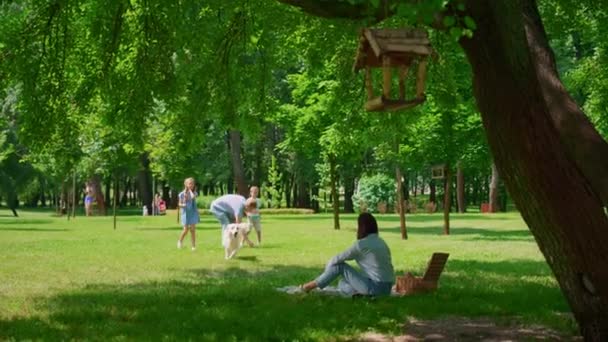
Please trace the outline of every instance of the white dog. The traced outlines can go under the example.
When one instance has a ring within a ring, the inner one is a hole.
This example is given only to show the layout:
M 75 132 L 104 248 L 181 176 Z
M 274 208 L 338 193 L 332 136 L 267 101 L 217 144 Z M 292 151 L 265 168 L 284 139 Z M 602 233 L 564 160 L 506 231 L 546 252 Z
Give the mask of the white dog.
M 251 227 L 251 223 L 233 223 L 227 225 L 223 233 L 223 245 L 225 249 L 225 259 L 230 259 L 235 256 L 237 252 L 241 247 L 243 243 L 246 239 L 246 235 L 249 231 Z

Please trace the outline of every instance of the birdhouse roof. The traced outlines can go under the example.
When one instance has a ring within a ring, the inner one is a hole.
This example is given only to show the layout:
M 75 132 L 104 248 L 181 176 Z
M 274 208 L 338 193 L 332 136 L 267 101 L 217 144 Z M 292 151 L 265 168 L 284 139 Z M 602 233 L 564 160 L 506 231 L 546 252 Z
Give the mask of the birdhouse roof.
M 367 66 L 374 67 L 382 67 L 382 56 L 390 56 L 390 66 L 394 67 L 404 65 L 410 65 L 415 58 L 425 57 L 430 55 L 432 51 L 427 33 L 423 30 L 415 29 L 363 29 L 360 34 L 358 51 L 355 59 L 354 70 L 356 71 Z

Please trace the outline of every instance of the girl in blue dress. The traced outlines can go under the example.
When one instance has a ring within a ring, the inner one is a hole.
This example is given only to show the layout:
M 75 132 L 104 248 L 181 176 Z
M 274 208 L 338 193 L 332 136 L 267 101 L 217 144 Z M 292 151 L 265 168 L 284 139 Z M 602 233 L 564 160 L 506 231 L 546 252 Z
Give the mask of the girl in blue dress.
M 196 248 L 195 227 L 199 220 L 199 215 L 196 203 L 197 194 L 195 190 L 195 182 L 193 178 L 187 178 L 184 182 L 185 190 L 178 194 L 181 218 L 181 222 L 183 226 L 183 230 L 177 243 L 177 247 L 181 249 L 183 245 L 183 241 L 189 230 L 191 234 L 192 247 L 191 248 L 193 252 Z

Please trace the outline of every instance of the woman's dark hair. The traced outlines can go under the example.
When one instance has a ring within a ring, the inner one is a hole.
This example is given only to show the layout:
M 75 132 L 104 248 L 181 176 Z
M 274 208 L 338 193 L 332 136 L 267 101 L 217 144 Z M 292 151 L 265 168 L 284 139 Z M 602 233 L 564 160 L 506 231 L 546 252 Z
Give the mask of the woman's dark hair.
M 358 218 L 358 223 L 357 238 L 358 240 L 362 239 L 366 237 L 370 234 L 378 234 L 378 228 L 376 220 L 372 214 L 368 213 L 361 213 Z

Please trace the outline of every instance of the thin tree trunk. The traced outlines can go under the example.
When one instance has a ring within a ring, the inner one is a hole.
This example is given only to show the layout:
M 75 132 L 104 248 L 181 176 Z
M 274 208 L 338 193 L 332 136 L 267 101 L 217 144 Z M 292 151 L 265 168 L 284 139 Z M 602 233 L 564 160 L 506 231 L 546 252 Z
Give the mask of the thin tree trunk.
M 319 199 L 318 201 L 319 193 L 319 187 L 315 185 L 313 185 L 311 189 L 311 206 L 315 213 L 318 213 L 319 211 Z
M 296 176 L 295 175 L 292 183 L 293 191 L 293 206 L 294 208 L 298 208 L 298 200 L 299 196 L 298 191 L 298 177 Z
M 117 216 L 117 199 L 119 195 L 119 183 L 118 178 L 116 175 L 114 178 L 114 182 L 115 188 L 114 186 L 113 205 L 113 229 L 116 230 Z
M 93 189 L 94 197 L 95 195 L 95 200 L 97 205 L 98 211 L 102 215 L 107 215 L 105 202 L 104 198 L 101 185 L 100 178 L 98 175 L 94 175 L 90 180 L 90 183 Z
M 263 145 L 261 141 L 258 141 L 255 146 L 255 169 L 253 175 L 253 185 L 260 187 L 262 182 L 263 168 L 263 154 L 264 150 L 263 149 Z
M 236 182 L 237 189 L 236 189 L 239 194 L 243 196 L 248 197 L 248 192 L 247 183 L 245 177 L 241 153 L 241 136 L 240 131 L 233 129 L 229 130 L 230 144 L 230 151 L 234 178 Z
M 73 175 L 73 184 L 72 191 L 73 189 L 72 198 L 72 217 L 76 218 L 77 195 L 76 197 L 76 172 L 74 172 Z
M 46 193 L 45 195 L 46 189 L 46 185 L 45 187 L 46 180 L 42 177 L 39 178 L 40 190 L 40 199 L 41 205 L 43 208 L 46 207 Z
M 450 217 L 449 219 L 451 205 L 451 201 L 452 173 L 449 164 L 446 164 L 445 175 L 444 198 L 444 234 L 449 236 L 450 232 Z
M 461 162 L 457 162 L 457 197 L 458 213 L 462 213 L 466 212 L 465 195 L 465 186 L 464 175 L 462 167 Z
M 354 205 L 352 199 L 353 194 L 354 196 L 355 182 L 355 178 L 349 173 L 347 177 L 347 175 L 343 176 L 344 182 L 344 212 L 347 213 L 354 213 Z
M 142 153 L 140 156 L 140 169 L 137 178 L 138 178 L 139 192 L 141 203 L 147 207 L 148 213 L 152 213 L 152 209 L 151 204 L 153 200 L 152 187 L 152 177 L 150 167 L 150 161 L 147 153 Z
M 109 176 L 104 180 L 105 182 L 105 198 L 108 203 L 108 205 L 110 205 L 111 197 L 111 188 L 112 178 L 113 177 Z
M 404 240 L 408 239 L 406 224 L 406 220 L 405 213 L 406 209 L 404 206 L 404 202 L 405 202 L 403 194 L 403 189 L 402 174 L 400 166 L 396 164 L 395 171 L 397 186 L 397 205 L 399 216 L 400 222 L 400 226 L 401 238 Z
M 508 190 L 535 238 L 568 301 L 585 339 L 589 341 L 608 341 L 608 233 L 608 218 L 598 197 L 597 182 L 576 163 L 585 154 L 571 151 L 575 158 L 570 157 L 564 147 L 563 126 L 556 127 L 554 118 L 558 116 L 568 117 L 563 121 L 575 129 L 580 128 L 580 116 L 572 115 L 572 108 L 579 109 L 569 96 L 548 96 L 555 93 L 566 94 L 554 68 L 554 62 L 535 3 L 531 0 L 509 1 L 470 1 L 467 7 L 478 27 L 472 39 L 462 39 L 461 43 L 473 68 L 474 90 L 491 150 L 498 170 L 503 178 Z
M 434 178 L 429 181 L 429 202 L 436 203 L 437 203 L 436 198 L 436 186 Z
M 492 165 L 492 174 L 490 183 L 489 200 L 490 212 L 494 213 L 499 211 L 499 188 L 498 190 L 500 178 L 497 168 L 494 162 Z
M 123 194 L 122 194 L 120 202 L 120 207 L 125 207 L 128 203 L 128 193 L 130 186 L 130 179 L 129 177 L 125 177 Z
M 337 178 L 336 163 L 335 156 L 331 155 L 329 158 L 330 170 L 330 180 L 332 203 L 333 213 L 334 229 L 339 231 L 340 227 L 339 210 L 340 210 L 339 201 L 339 197 L 337 191 Z

